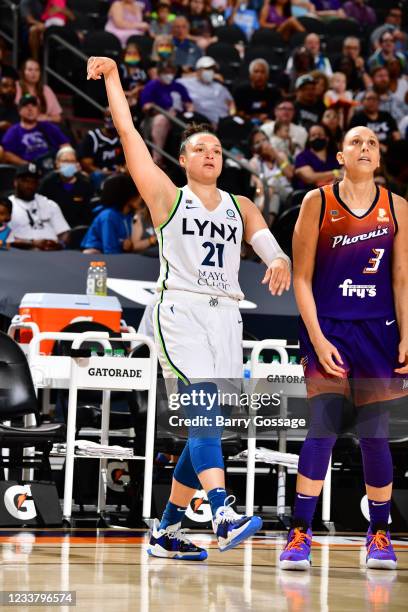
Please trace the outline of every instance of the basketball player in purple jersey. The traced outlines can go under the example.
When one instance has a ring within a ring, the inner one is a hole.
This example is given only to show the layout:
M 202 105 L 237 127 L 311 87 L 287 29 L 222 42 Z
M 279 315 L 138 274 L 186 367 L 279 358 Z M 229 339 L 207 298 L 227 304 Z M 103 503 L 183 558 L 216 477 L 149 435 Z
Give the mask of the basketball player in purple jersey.
M 374 133 L 366 127 L 355 127 L 346 133 L 341 151 L 337 154 L 338 161 L 344 168 L 344 178 L 339 183 L 310 191 L 304 199 L 293 237 L 295 295 L 301 316 L 300 347 L 311 410 L 311 425 L 300 454 L 293 519 L 286 546 L 280 557 L 280 568 L 305 570 L 310 566 L 312 536 L 311 523 L 327 470 L 333 446 L 341 429 L 343 396 L 352 394 L 356 412 L 356 424 L 362 456 L 370 519 L 366 542 L 367 552 L 366 563 L 368 568 L 395 569 L 396 561 L 388 528 L 393 475 L 393 467 L 387 435 L 387 401 L 404 394 L 402 381 L 398 381 L 399 393 L 390 392 L 390 386 L 379 380 L 402 377 L 408 373 L 408 206 L 404 199 L 375 184 L 374 173 L 380 162 L 379 142 Z M 357 383 L 363 379 L 375 379 L 369 387 Z M 349 384 L 352 380 L 357 384 L 351 393 Z

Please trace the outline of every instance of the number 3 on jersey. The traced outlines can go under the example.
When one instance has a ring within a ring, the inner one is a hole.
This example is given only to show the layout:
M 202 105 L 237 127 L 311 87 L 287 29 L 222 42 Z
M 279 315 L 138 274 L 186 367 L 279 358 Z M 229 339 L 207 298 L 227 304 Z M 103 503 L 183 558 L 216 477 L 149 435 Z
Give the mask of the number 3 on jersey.
M 375 256 L 369 259 L 368 263 L 372 265 L 364 268 L 363 273 L 369 274 L 373 274 L 377 272 L 379 267 L 380 262 L 384 254 L 385 250 L 386 249 L 379 249 L 373 248 L 372 250 Z
M 218 268 L 222 268 L 223 266 L 224 244 L 219 243 L 215 244 L 207 241 L 208 242 L 204 242 L 202 246 L 208 250 L 207 254 L 203 260 L 201 265 L 210 266 L 215 266 L 216 264 L 214 260 L 215 252 L 217 249 L 218 261 Z

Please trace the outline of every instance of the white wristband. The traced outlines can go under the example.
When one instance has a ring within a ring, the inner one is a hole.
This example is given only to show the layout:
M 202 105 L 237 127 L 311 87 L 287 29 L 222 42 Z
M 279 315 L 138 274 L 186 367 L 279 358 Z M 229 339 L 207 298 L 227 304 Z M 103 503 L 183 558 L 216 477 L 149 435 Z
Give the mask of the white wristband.
M 283 252 L 275 238 L 268 228 L 264 228 L 254 233 L 250 241 L 250 243 L 256 253 L 268 267 L 275 259 L 280 258 L 286 261 L 287 265 L 291 270 L 291 262 L 289 257 Z

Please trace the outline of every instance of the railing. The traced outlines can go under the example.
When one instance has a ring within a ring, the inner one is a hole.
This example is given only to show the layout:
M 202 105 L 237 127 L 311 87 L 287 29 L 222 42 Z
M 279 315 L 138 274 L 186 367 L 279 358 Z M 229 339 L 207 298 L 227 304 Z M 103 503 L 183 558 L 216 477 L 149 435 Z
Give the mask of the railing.
M 87 55 L 56 34 L 52 34 L 45 39 L 44 54 L 44 64 L 43 69 L 45 84 L 49 74 L 54 77 L 95 108 L 102 112 L 106 109 L 81 90 L 50 67 L 49 63 L 50 55 L 50 41 L 54 40 L 77 57 L 81 59 L 86 63 L 88 59 Z M 264 193 L 264 204 L 263 215 L 267 222 L 269 217 L 269 206 L 270 202 L 269 193 L 269 187 L 265 176 L 252 169 L 248 162 L 238 158 L 227 150 L 223 148 L 223 156 L 231 160 L 242 169 L 257 177 L 262 182 Z M 183 129 L 187 127 L 186 123 L 160 107 L 154 104 L 151 106 L 158 112 L 166 116 L 171 123 Z M 145 139 L 146 144 L 162 155 L 175 165 L 179 166 L 179 161 L 149 140 Z
M 8 8 L 11 12 L 11 34 L 9 30 L 4 30 L 3 27 L 0 27 L 0 35 L 8 42 L 12 45 L 12 64 L 14 68 L 18 69 L 18 50 L 19 18 L 19 9 L 18 5 L 14 3 L 9 0 L 1 0 L 0 5 Z M 4 21 L 1 25 L 3 26 Z

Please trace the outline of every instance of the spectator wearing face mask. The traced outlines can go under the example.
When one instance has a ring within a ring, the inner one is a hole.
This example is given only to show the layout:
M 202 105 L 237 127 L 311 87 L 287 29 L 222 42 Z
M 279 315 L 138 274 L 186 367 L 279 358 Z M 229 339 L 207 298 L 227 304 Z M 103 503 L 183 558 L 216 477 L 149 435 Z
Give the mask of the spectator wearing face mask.
M 188 111 L 193 111 L 193 106 L 192 101 L 184 85 L 175 81 L 176 69 L 174 65 L 169 62 L 164 62 L 158 66 L 158 78 L 150 81 L 145 87 L 140 96 L 140 104 L 144 113 L 151 116 L 150 130 L 152 142 L 163 150 L 171 127 L 170 122 L 166 116 L 156 111 L 153 107 L 154 104 L 175 115 L 179 112 Z M 161 166 L 163 162 L 162 156 L 159 151 L 153 150 L 152 154 L 154 161 Z
M 308 140 L 306 144 L 306 149 L 297 156 L 295 160 L 295 165 L 296 187 L 299 189 L 310 189 L 329 184 L 340 178 L 340 167 L 337 161 L 334 151 L 330 149 L 329 145 L 330 141 L 330 134 L 325 126 L 319 125 L 313 125 L 309 128 L 308 135 Z
M 214 59 L 208 56 L 204 56 L 197 61 L 196 68 L 196 76 L 179 79 L 175 83 L 181 83 L 186 89 L 194 105 L 195 112 L 204 115 L 215 127 L 221 118 L 228 116 L 233 108 L 233 100 L 232 96 L 226 87 L 220 83 L 214 80 L 216 65 Z
M 88 177 L 81 172 L 75 150 L 69 146 L 64 146 L 57 153 L 56 157 L 55 170 L 44 177 L 39 186 L 38 192 L 57 203 L 71 228 L 81 225 L 89 225 L 92 220 L 92 212 L 91 199 L 94 194 L 94 189 Z
M 122 146 L 111 116 L 110 110 L 106 108 L 104 116 L 104 122 L 103 127 L 90 130 L 80 144 L 78 150 L 78 156 L 83 170 L 91 179 L 96 189 L 98 189 L 105 178 L 115 172 L 124 170 L 125 161 Z
M 134 106 L 137 104 L 140 93 L 148 79 L 147 72 L 146 73 L 147 67 L 143 64 L 140 51 L 138 45 L 134 42 L 128 42 L 125 49 L 123 57 L 123 62 L 120 66 L 120 73 L 122 85 L 130 107 Z

